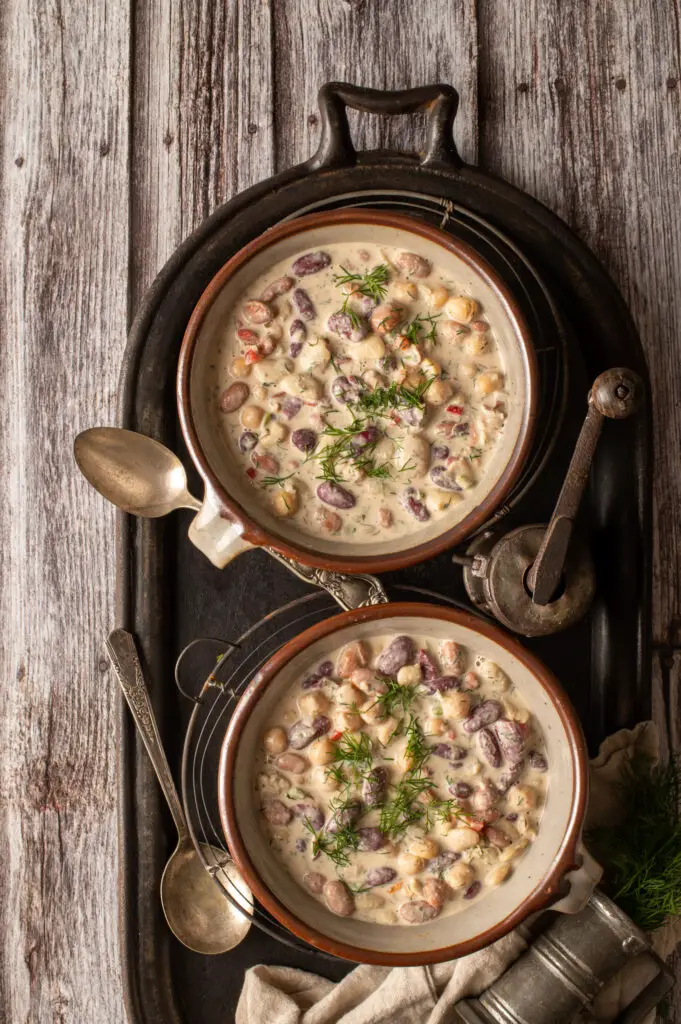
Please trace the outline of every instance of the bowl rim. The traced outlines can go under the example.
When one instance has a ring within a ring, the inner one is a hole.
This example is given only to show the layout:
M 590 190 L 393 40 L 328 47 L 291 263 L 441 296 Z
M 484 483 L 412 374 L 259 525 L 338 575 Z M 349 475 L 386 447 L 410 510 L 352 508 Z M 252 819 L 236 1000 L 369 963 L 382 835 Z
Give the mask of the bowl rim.
M 256 898 L 277 920 L 299 938 L 328 953 L 357 962 L 394 966 L 418 966 L 458 958 L 485 947 L 508 933 L 530 915 L 545 908 L 561 896 L 561 883 L 566 873 L 578 867 L 581 862 L 578 849 L 585 814 L 588 789 L 588 762 L 585 738 L 575 709 L 557 678 L 542 662 L 505 631 L 468 611 L 420 602 L 396 602 L 350 610 L 316 623 L 286 643 L 257 672 L 239 700 L 222 741 L 218 773 L 218 801 L 221 824 L 233 859 Z M 509 914 L 490 928 L 464 941 L 436 949 L 397 953 L 369 949 L 331 938 L 300 919 L 273 894 L 258 873 L 239 834 L 234 797 L 234 771 L 240 737 L 251 713 L 267 689 L 288 662 L 315 642 L 351 625 L 405 616 L 442 620 L 474 630 L 498 643 L 537 678 L 549 697 L 560 719 L 568 741 L 573 767 L 574 785 L 567 827 L 559 842 L 554 860 L 528 896 Z
M 406 215 L 362 208 L 310 214 L 278 224 L 251 241 L 231 257 L 212 278 L 194 307 L 183 337 L 178 362 L 176 393 L 181 430 L 191 458 L 205 484 L 214 494 L 223 517 L 241 525 L 243 539 L 253 545 L 271 547 L 282 554 L 312 567 L 347 572 L 384 572 L 418 563 L 460 543 L 486 521 L 503 502 L 513 487 L 528 456 L 535 432 L 538 404 L 539 371 L 530 329 L 516 299 L 502 278 L 474 248 L 456 236 Z M 354 223 L 390 227 L 424 238 L 447 249 L 459 258 L 494 291 L 514 326 L 523 353 L 526 398 L 523 420 L 512 452 L 495 484 L 481 502 L 456 524 L 429 540 L 397 552 L 380 555 L 344 555 L 340 552 L 318 552 L 311 546 L 291 542 L 257 523 L 243 506 L 230 496 L 227 487 L 212 468 L 203 450 L 191 407 L 192 371 L 199 333 L 207 314 L 229 278 L 257 254 L 284 239 L 317 227 Z

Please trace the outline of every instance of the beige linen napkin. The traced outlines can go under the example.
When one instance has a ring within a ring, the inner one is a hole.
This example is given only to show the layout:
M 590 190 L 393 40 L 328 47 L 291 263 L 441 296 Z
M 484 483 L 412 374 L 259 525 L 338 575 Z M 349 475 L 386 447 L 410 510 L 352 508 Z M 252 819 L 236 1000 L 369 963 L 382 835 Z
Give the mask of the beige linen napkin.
M 520 928 L 485 949 L 454 961 L 429 967 L 395 968 L 360 965 L 338 984 L 295 968 L 259 966 L 248 969 L 236 1014 L 236 1024 L 450 1024 L 452 1006 L 462 998 L 478 995 L 494 982 L 527 947 Z M 644 722 L 631 731 L 624 729 L 605 740 L 591 765 L 590 776 L 591 790 L 587 823 L 615 823 L 618 816 L 618 803 L 614 786 L 623 760 L 636 748 L 656 759 L 658 754 L 657 734 L 653 722 Z M 643 988 L 647 978 L 629 978 L 626 971 L 602 992 L 593 1009 L 594 1016 L 601 1021 L 609 1020 Z M 665 925 L 655 937 L 655 948 L 662 956 L 667 955 L 681 938 L 681 930 L 677 920 L 671 929 Z

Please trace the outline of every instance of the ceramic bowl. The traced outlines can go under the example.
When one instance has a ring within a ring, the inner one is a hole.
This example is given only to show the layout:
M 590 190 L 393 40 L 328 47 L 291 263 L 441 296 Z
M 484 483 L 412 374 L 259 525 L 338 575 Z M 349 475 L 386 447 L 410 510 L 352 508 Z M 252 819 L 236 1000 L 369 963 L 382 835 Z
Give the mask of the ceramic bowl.
M 177 384 L 178 407 L 184 439 L 207 489 L 204 507 L 190 530 L 190 538 L 218 565 L 222 565 L 250 546 L 268 546 L 308 566 L 346 572 L 380 572 L 415 564 L 457 544 L 488 519 L 511 490 L 529 453 L 536 416 L 538 379 L 534 352 L 528 328 L 516 301 L 499 274 L 465 242 L 425 223 L 400 215 L 363 209 L 336 211 L 310 215 L 278 225 L 242 249 L 223 266 L 201 296 L 187 327 L 180 354 Z M 372 541 L 370 547 L 337 537 L 311 537 L 297 528 L 295 519 L 277 519 L 260 502 L 228 448 L 216 408 L 212 367 L 230 310 L 252 281 L 278 261 L 334 243 L 357 242 L 363 239 L 418 252 L 445 269 L 464 291 L 478 297 L 494 330 L 504 359 L 509 397 L 507 422 L 484 477 L 472 496 L 435 521 L 419 524 L 404 538 Z
M 574 872 L 581 860 L 580 838 L 587 797 L 587 755 L 582 731 L 571 703 L 553 674 L 513 638 L 477 617 L 456 609 L 416 603 L 396 603 L 348 611 L 314 625 L 281 648 L 255 676 L 238 703 L 223 741 L 219 769 L 218 793 L 221 820 L 232 856 L 258 901 L 290 931 L 318 948 L 353 961 L 393 965 L 417 965 L 448 960 L 472 952 L 500 938 L 534 912 L 563 897 L 563 904 L 555 907 L 570 912 L 581 908 L 598 874 L 597 869 L 583 889 L 584 878 Z M 299 677 L 349 640 L 395 632 L 457 641 L 499 664 L 513 682 L 543 731 L 550 768 L 547 797 L 536 839 L 520 859 L 509 879 L 469 907 L 421 926 L 379 925 L 336 916 L 294 882 L 270 848 L 263 830 L 254 785 L 254 753 L 282 695 Z M 573 880 L 574 893 L 567 893 Z

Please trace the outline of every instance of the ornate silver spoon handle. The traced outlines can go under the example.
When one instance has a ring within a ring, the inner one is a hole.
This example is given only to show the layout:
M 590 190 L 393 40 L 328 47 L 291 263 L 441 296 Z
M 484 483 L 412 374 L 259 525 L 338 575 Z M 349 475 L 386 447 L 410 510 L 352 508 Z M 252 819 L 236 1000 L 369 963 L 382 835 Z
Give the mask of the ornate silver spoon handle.
M 388 597 L 383 586 L 377 577 L 367 574 L 348 574 L 306 566 L 270 548 L 266 548 L 269 553 L 304 581 L 327 591 L 344 610 L 349 610 L 388 602 Z
M 106 646 L 122 690 L 143 740 L 172 815 L 180 841 L 188 836 L 188 828 L 183 810 L 165 754 L 146 685 L 133 636 L 123 629 L 116 629 L 107 637 Z

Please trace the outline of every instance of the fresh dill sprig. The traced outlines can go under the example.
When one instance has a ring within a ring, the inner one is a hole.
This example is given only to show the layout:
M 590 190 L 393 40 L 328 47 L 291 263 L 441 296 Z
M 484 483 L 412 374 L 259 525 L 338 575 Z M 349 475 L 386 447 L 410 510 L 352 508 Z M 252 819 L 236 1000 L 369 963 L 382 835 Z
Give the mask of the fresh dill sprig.
M 342 274 L 332 276 L 335 285 L 340 286 L 352 283 L 354 292 L 358 292 L 380 303 L 385 296 L 390 273 L 388 265 L 384 263 L 376 266 L 364 274 L 357 274 L 349 271 L 341 265 Z M 351 296 L 347 296 L 344 305 L 345 308 Z M 348 312 L 344 307 L 343 312 Z
M 430 754 L 430 750 L 418 721 L 412 713 L 406 728 L 407 743 L 404 754 L 405 761 L 411 766 L 395 788 L 391 799 L 385 803 L 381 811 L 380 829 L 392 838 L 400 837 L 410 825 L 420 823 L 426 815 L 427 806 L 419 800 L 420 795 L 433 787 L 432 779 L 424 773 L 424 765 Z
M 356 784 L 360 782 L 364 776 L 371 768 L 373 760 L 373 749 L 370 737 L 365 733 L 356 734 L 349 732 L 345 732 L 334 745 L 332 765 L 341 770 L 338 775 L 342 775 L 347 786 L 351 781 Z M 346 777 L 349 770 L 350 780 Z
M 587 836 L 588 846 L 605 868 L 605 887 L 611 897 L 643 931 L 651 932 L 660 927 L 667 918 L 681 914 L 681 760 L 672 756 L 668 762 L 656 766 L 643 754 L 636 754 L 624 764 L 618 786 L 625 812 L 622 822 L 608 828 L 604 826 L 590 830 Z
M 436 344 L 436 322 L 442 314 L 432 314 L 430 315 L 418 315 L 403 328 L 400 333 L 407 338 L 410 343 L 415 345 L 425 341 L 431 341 Z
M 267 488 L 275 486 L 279 486 L 294 476 L 297 470 L 284 475 L 278 476 L 265 476 L 260 483 L 262 487 Z
M 414 388 L 394 382 L 388 387 L 381 387 L 362 393 L 351 405 L 358 410 L 376 415 L 386 415 L 392 410 L 399 410 L 411 407 L 423 410 L 425 403 L 425 394 L 436 377 L 432 376 L 423 378 Z
M 386 716 L 393 715 L 398 708 L 406 713 L 421 689 L 420 684 L 400 684 L 393 678 L 382 676 L 381 678 L 388 688 L 382 693 L 377 695 L 374 704 L 382 707 Z
M 339 867 L 349 865 L 349 853 L 356 851 L 359 845 L 359 836 L 356 829 L 352 826 L 342 826 L 336 832 L 330 833 L 324 830 L 316 831 L 306 817 L 303 824 L 313 836 L 312 851 L 313 858 L 321 853 L 328 857 Z
M 336 482 L 342 482 L 344 478 L 342 474 L 344 465 L 350 464 L 357 470 L 362 470 L 367 477 L 385 478 L 390 475 L 389 463 L 377 464 L 374 458 L 375 449 L 380 439 L 380 435 L 373 441 L 358 448 L 355 440 L 356 436 L 372 424 L 369 419 L 358 419 L 353 413 L 353 420 L 349 425 L 342 427 L 327 425 L 320 437 L 335 439 L 315 451 L 314 457 L 319 461 L 321 479 Z

